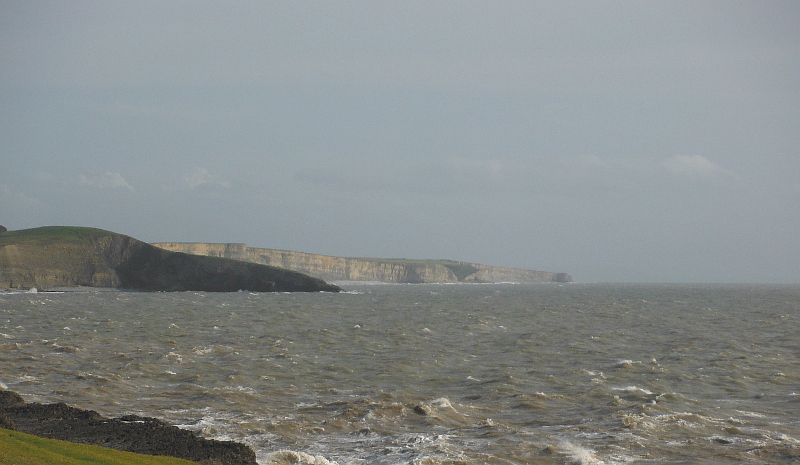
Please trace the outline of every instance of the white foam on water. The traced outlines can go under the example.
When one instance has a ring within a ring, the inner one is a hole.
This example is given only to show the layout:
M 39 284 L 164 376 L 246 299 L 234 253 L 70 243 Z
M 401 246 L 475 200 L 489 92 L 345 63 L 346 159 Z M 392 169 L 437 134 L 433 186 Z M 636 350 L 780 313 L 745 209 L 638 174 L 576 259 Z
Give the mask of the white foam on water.
M 338 465 L 338 462 L 328 460 L 321 456 L 316 456 L 302 452 L 298 452 L 289 450 L 282 450 L 280 451 L 271 453 L 266 456 L 265 459 L 264 465 Z
M 341 294 L 360 295 L 362 295 L 366 293 L 363 291 L 354 290 L 350 290 L 348 291 L 342 291 Z
M 635 365 L 641 365 L 644 363 L 641 361 L 636 361 L 629 359 L 622 359 L 624 360 L 619 360 L 615 366 L 617 368 L 629 368 L 634 366 Z
M 225 345 L 214 344 L 214 345 L 205 346 L 201 347 L 194 347 L 192 350 L 193 353 L 197 355 L 207 355 L 211 354 L 218 355 L 223 355 L 232 353 L 235 354 L 237 353 L 233 347 Z
M 644 388 L 640 388 L 634 385 L 629 386 L 625 387 L 620 387 L 612 388 L 612 390 L 633 393 L 640 393 L 648 395 L 652 395 L 654 393 Z
M 761 414 L 761 413 L 746 411 L 740 410 L 736 410 L 736 412 L 741 414 L 744 416 L 756 418 L 767 418 L 767 415 Z
M 430 401 L 432 405 L 438 408 L 443 409 L 450 409 L 455 410 L 455 409 L 452 405 L 449 399 L 444 397 L 443 397 Z
M 559 444 L 559 448 L 568 456 L 569 456 L 573 463 L 581 465 L 602 465 L 606 463 L 596 458 L 594 451 L 572 443 L 568 441 L 563 441 Z

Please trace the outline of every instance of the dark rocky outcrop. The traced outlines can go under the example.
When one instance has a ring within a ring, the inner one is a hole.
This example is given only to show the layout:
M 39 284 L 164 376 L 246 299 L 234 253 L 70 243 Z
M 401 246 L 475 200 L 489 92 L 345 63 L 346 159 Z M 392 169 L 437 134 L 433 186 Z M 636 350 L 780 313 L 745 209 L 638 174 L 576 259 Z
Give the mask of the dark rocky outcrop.
M 208 465 L 257 465 L 255 452 L 244 444 L 202 438 L 190 431 L 181 429 L 154 418 L 131 415 L 115 418 L 106 418 L 94 411 L 75 408 L 62 403 L 45 404 L 27 403 L 14 391 L 0 391 L 0 426 L 37 436 L 105 447 L 148 455 L 172 456 Z
M 284 291 L 316 292 L 321 291 L 338 292 L 340 288 L 308 275 L 285 269 L 217 257 L 204 257 L 168 251 L 124 235 L 92 228 L 62 227 L 44 227 L 27 230 L 10 231 L 0 235 L 0 288 L 18 289 L 87 286 L 152 291 L 232 291 L 245 290 L 259 292 Z

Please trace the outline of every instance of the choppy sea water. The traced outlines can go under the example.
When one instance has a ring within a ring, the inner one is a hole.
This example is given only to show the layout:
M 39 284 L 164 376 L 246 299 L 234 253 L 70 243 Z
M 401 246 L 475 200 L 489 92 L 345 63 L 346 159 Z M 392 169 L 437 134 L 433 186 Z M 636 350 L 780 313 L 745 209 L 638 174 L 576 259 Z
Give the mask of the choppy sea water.
M 253 447 L 261 464 L 672 464 L 797 463 L 800 459 L 800 295 L 799 286 L 737 286 L 569 284 L 565 285 L 392 285 L 343 283 L 346 294 L 150 293 L 86 290 L 52 293 L 0 293 L 0 382 L 32 402 L 64 402 L 112 417 L 130 413 L 158 417 L 212 438 L 239 440 Z

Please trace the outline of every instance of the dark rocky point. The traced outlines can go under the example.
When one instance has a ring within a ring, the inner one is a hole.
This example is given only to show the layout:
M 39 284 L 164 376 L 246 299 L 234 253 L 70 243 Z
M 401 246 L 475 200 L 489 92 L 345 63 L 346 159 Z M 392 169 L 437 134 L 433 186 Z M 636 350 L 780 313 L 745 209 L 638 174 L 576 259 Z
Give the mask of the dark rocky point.
M 45 404 L 25 402 L 22 397 L 12 391 L 0 391 L 0 427 L 42 437 L 105 447 L 142 454 L 175 457 L 208 465 L 257 465 L 255 452 L 246 445 L 230 441 L 222 441 L 198 437 L 195 433 L 173 426 L 154 418 L 129 415 L 118 418 L 107 418 L 94 411 L 75 408 L 62 403 Z

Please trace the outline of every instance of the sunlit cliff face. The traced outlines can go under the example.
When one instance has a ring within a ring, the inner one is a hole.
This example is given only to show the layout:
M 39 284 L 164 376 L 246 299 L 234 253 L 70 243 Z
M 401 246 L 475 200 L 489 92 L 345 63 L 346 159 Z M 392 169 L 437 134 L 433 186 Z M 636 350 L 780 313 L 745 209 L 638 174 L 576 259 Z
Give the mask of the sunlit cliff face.
M 251 248 L 243 244 L 207 243 L 174 243 L 156 243 L 152 245 L 168 250 L 206 256 L 223 257 L 284 268 L 301 272 L 330 281 L 344 280 L 351 281 L 375 281 L 397 283 L 514 282 L 571 282 L 572 278 L 568 274 L 543 271 L 527 270 L 442 260 L 368 259 L 348 258 L 273 249 Z

